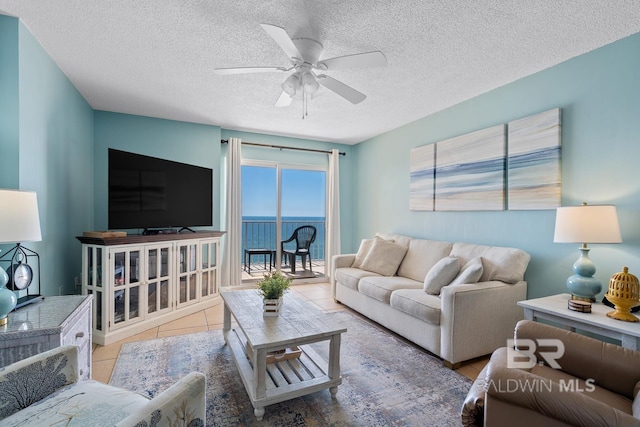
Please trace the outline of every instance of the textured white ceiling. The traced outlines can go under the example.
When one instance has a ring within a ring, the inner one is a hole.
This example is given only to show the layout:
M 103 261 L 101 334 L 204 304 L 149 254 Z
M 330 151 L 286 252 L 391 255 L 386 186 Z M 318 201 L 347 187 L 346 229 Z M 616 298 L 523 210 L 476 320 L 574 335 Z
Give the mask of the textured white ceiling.
M 636 0 L 401 0 L 134 0 L 0 0 L 0 13 L 19 17 L 94 109 L 217 125 L 223 128 L 346 143 L 360 142 L 634 33 L 640 31 L 640 2 Z M 308 104 L 309 116 L 302 121 L 302 101 L 294 101 L 288 108 L 274 108 L 285 74 L 213 75 L 213 68 L 260 65 L 289 67 L 288 57 L 258 24 L 268 23 L 284 27 L 291 36 L 315 38 L 324 45 L 324 58 L 376 50 L 384 51 L 389 65 L 383 68 L 342 70 L 327 73 L 366 94 L 368 99 L 355 106 L 327 90 Z

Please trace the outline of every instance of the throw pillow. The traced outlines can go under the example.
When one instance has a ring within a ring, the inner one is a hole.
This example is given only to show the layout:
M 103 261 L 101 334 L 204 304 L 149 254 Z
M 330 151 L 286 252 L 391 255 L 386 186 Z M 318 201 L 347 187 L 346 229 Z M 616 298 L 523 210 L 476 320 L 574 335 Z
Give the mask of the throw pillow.
M 439 295 L 442 288 L 450 283 L 456 276 L 460 270 L 459 258 L 452 256 L 447 256 L 438 261 L 428 272 L 424 280 L 424 291 L 433 295 Z
M 369 252 L 372 245 L 374 241 L 373 239 L 362 239 L 361 243 L 353 263 L 351 267 L 356 268 L 360 268 L 360 267 L 366 256 Z
M 475 257 L 466 263 L 462 268 L 460 272 L 450 284 L 450 285 L 459 284 L 468 284 L 477 283 L 481 277 L 483 273 L 483 266 L 481 257 Z
M 371 248 L 360 266 L 361 269 L 373 272 L 385 276 L 393 276 L 396 272 L 406 253 L 408 248 L 393 242 L 378 238 L 373 241 Z

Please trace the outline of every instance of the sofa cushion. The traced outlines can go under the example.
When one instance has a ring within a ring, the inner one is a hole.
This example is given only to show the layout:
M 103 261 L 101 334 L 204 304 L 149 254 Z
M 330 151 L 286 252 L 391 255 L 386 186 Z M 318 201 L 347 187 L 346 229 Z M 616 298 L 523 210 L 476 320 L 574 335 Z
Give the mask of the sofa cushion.
M 390 305 L 394 308 L 431 324 L 436 325 L 440 325 L 441 306 L 441 302 L 440 298 L 434 295 L 430 295 L 419 289 L 399 289 L 392 293 L 390 299 Z
M 379 276 L 378 274 L 364 270 L 356 268 L 340 268 L 335 271 L 335 275 L 336 281 L 345 286 L 358 291 L 358 283 L 362 277 L 375 276 Z
M 369 251 L 373 243 L 374 239 L 363 239 L 356 254 L 355 258 L 351 266 L 351 267 L 356 268 L 360 268 L 361 265 Z
M 441 241 L 418 239 L 411 239 L 409 243 L 409 248 L 398 270 L 397 275 L 413 279 L 419 281 L 423 281 L 425 277 L 432 267 L 440 260 L 450 254 L 452 247 L 452 243 Z
M 407 251 L 407 247 L 391 241 L 379 238 L 375 238 L 373 243 L 367 255 L 359 268 L 386 276 L 394 276 Z
M 465 264 L 461 269 L 459 274 L 451 281 L 449 285 L 464 284 L 468 284 L 477 283 L 481 277 L 483 273 L 483 266 L 481 257 L 475 257 Z
M 422 291 L 423 284 L 408 278 L 396 277 L 371 276 L 369 277 L 363 277 L 358 284 L 358 288 L 359 292 L 389 305 L 392 292 L 399 289 L 417 289 Z
M 391 241 L 399 244 L 408 248 L 412 239 L 411 237 L 403 235 L 390 233 L 385 233 L 377 232 L 374 236 L 386 240 Z
M 460 269 L 460 263 L 457 257 L 449 256 L 443 258 L 432 267 L 427 274 L 424 280 L 424 291 L 429 294 L 435 295 L 439 295 L 442 288 L 447 285 L 457 276 Z
M 141 395 L 91 380 L 87 380 L 61 388 L 47 397 L 12 415 L 2 420 L 1 425 L 6 426 L 12 426 L 25 425 L 26 419 L 28 425 L 114 425 L 119 421 L 143 407 L 149 400 Z
M 459 257 L 463 266 L 472 259 L 476 257 L 482 257 L 483 269 L 483 273 L 479 281 L 483 282 L 487 281 L 496 280 L 508 283 L 516 283 L 524 279 L 524 274 L 530 259 L 530 255 L 520 249 L 504 247 L 487 246 L 467 243 L 455 242 L 452 249 L 451 255 Z

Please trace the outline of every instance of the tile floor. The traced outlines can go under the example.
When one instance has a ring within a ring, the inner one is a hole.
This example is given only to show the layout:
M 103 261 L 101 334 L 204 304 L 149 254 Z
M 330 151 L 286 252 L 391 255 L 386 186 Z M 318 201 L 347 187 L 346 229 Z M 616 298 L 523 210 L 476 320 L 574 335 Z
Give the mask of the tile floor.
M 115 363 L 123 343 L 211 330 L 222 329 L 223 325 L 223 305 L 220 298 L 213 307 L 198 312 L 164 324 L 128 338 L 106 346 L 93 344 L 92 363 L 92 379 L 105 383 L 109 382 Z M 319 284 L 309 284 L 292 286 L 290 290 L 300 297 L 316 305 L 325 312 L 332 312 L 349 309 L 344 306 L 332 300 L 329 282 Z M 488 360 L 488 356 L 463 363 L 457 372 L 474 380 Z

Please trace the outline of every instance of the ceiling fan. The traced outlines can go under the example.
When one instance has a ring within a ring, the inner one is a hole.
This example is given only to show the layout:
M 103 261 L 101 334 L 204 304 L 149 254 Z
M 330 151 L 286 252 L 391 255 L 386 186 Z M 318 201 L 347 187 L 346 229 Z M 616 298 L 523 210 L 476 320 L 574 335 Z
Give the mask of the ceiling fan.
M 281 107 L 290 105 L 292 99 L 302 99 L 305 104 L 307 97 L 313 95 L 321 85 L 342 97 L 353 104 L 357 104 L 366 99 L 366 95 L 347 85 L 326 75 L 325 72 L 346 68 L 383 66 L 387 64 L 385 55 L 379 51 L 375 51 L 336 57 L 328 59 L 320 59 L 324 46 L 318 41 L 307 38 L 298 38 L 292 39 L 283 28 L 269 24 L 261 24 L 262 28 L 267 32 L 289 57 L 291 64 L 290 68 L 260 66 L 254 67 L 218 68 L 213 71 L 217 74 L 230 74 L 276 72 L 292 72 L 281 85 L 282 91 L 275 105 Z

